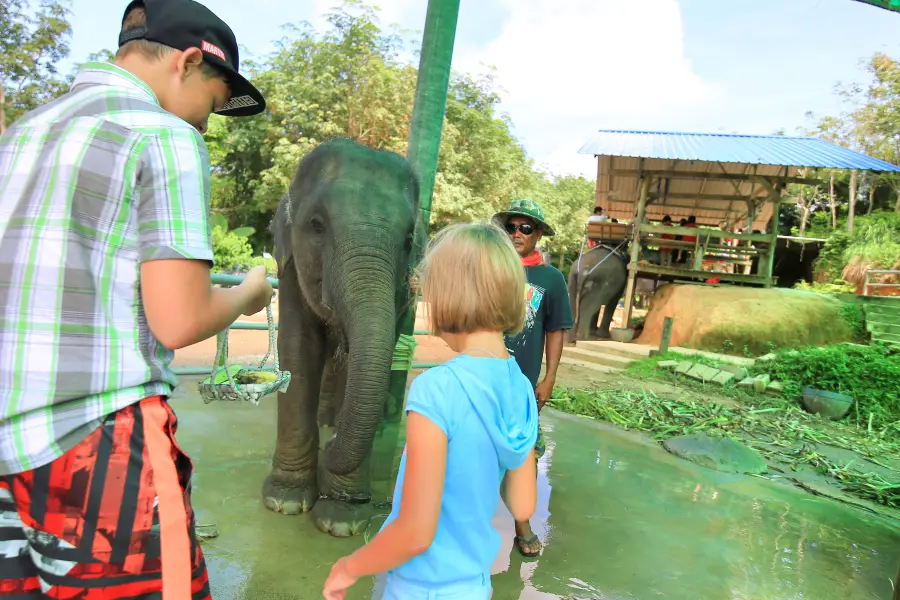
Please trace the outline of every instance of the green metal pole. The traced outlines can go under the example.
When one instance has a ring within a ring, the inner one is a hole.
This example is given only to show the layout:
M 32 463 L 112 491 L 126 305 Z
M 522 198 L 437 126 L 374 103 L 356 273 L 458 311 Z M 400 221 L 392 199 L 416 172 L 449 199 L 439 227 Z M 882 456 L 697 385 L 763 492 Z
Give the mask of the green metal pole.
M 408 143 L 407 157 L 418 175 L 420 182 L 419 204 L 420 226 L 425 227 L 423 239 L 427 240 L 435 181 L 458 17 L 460 0 L 429 0 L 421 50 L 414 107 Z M 373 500 L 391 499 L 400 426 L 408 377 L 408 372 L 394 371 L 391 376 L 381 439 L 377 441 L 372 463 Z M 400 334 L 411 335 L 414 329 L 416 306 L 414 301 L 402 320 Z M 410 257 L 410 267 L 417 265 L 419 258 L 415 248 Z
M 420 179 L 419 207 L 421 220 L 420 225 L 426 229 L 423 238 L 427 240 L 434 186 L 444 118 L 460 0 L 429 0 L 426 17 L 417 81 L 417 87 L 408 144 L 408 158 Z M 388 418 L 398 418 L 401 414 L 406 385 L 406 375 L 396 371 L 391 377 Z M 413 333 L 416 307 L 414 302 L 401 324 L 401 334 L 409 335 Z M 420 260 L 415 251 L 410 255 L 410 267 Z
M 408 158 L 420 176 L 419 207 L 426 230 L 430 223 L 431 206 L 447 97 L 460 0 L 429 0 L 419 66 L 415 101 L 408 144 Z

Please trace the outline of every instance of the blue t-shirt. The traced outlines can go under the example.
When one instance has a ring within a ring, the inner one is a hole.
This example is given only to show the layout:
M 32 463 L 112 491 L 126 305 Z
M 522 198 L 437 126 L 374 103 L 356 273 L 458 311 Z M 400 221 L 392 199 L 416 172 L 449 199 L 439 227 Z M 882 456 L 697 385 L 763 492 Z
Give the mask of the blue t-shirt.
M 435 587 L 490 574 L 490 567 L 500 548 L 501 538 L 490 523 L 499 505 L 501 480 L 506 471 L 521 466 L 536 442 L 538 422 L 533 388 L 512 357 L 507 360 L 460 355 L 443 365 L 433 368 L 415 379 L 410 389 L 406 410 L 416 412 L 432 421 L 448 436 L 448 447 L 445 482 L 439 521 L 434 540 L 428 550 L 394 570 L 395 575 L 422 585 Z M 394 495 L 392 511 L 384 526 L 399 516 L 407 456 L 404 449 Z

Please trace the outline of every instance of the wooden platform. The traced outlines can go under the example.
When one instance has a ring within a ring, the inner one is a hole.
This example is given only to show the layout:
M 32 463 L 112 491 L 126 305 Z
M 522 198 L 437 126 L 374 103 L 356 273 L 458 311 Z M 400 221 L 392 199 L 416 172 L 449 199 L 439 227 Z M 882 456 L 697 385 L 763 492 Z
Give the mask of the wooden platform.
M 631 223 L 620 223 L 604 222 L 602 223 L 588 223 L 586 226 L 586 236 L 590 239 L 596 239 L 618 243 L 627 239 L 631 239 L 633 232 Z
M 747 283 L 758 285 L 766 285 L 768 281 L 767 277 L 760 275 L 748 275 L 733 273 L 724 273 L 686 269 L 681 269 L 648 264 L 638 264 L 636 270 L 633 265 L 629 264 L 628 269 L 637 271 L 637 277 L 651 276 L 655 279 L 670 281 L 678 279 L 684 279 L 705 280 L 713 277 L 717 277 L 724 282 Z

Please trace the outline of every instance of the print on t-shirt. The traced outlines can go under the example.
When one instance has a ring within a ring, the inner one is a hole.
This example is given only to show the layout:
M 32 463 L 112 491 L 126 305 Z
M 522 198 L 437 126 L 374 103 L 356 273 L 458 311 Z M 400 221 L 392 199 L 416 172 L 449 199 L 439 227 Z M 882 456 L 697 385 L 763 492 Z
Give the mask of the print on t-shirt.
M 524 327 L 525 331 L 529 330 L 533 327 L 540 305 L 545 293 L 544 289 L 538 286 L 526 282 L 525 287 L 526 313 Z
M 510 355 L 514 357 L 521 370 L 535 387 L 541 371 L 545 346 L 545 332 L 571 328 L 572 320 L 565 279 L 558 270 L 550 266 L 539 265 L 525 267 L 526 283 L 523 290 L 526 307 L 523 329 L 518 335 L 506 335 L 506 345 Z
M 523 330 L 517 336 L 511 337 L 507 337 L 507 349 L 510 355 L 515 355 L 517 350 L 521 350 L 527 345 L 531 332 L 539 318 L 539 312 L 546 290 L 539 286 L 526 282 L 524 292 L 525 296 L 526 312 Z

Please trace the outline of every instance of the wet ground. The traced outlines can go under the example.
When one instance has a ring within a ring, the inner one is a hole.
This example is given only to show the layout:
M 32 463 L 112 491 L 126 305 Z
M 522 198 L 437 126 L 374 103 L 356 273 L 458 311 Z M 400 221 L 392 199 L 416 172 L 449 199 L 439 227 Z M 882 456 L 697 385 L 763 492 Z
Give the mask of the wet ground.
M 512 520 L 500 506 L 495 521 L 506 542 L 493 567 L 495 600 L 595 599 L 788 600 L 800 599 L 823 600 L 890 599 L 900 557 L 900 527 L 897 523 L 757 478 L 713 472 L 673 457 L 646 439 L 589 421 L 549 411 L 542 417 L 549 449 L 540 464 L 539 505 L 534 525 L 547 547 L 539 560 L 525 560 L 512 550 Z M 264 399 L 259 407 L 218 403 L 205 405 L 195 393 L 196 379 L 185 377 L 172 402 L 180 418 L 179 442 L 194 459 L 196 472 L 194 501 L 200 524 L 215 524 L 220 537 L 204 542 L 215 600 L 320 599 L 322 584 L 333 562 L 363 542 L 363 537 L 341 540 L 318 533 L 306 516 L 288 517 L 267 512 L 260 503 L 259 488 L 268 468 L 274 441 L 275 399 Z M 348 598 L 377 600 L 372 579 L 353 587 Z M 373 519 L 368 534 L 376 534 L 384 515 Z

